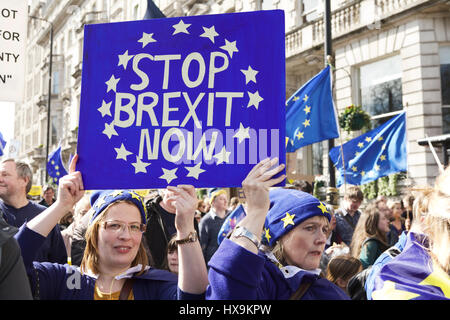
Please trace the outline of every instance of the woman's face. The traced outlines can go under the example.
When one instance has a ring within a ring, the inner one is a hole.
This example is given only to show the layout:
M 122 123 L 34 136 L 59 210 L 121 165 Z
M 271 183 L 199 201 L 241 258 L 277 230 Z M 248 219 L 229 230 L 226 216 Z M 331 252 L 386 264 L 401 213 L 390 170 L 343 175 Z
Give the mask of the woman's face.
M 136 226 L 141 225 L 141 218 L 139 209 L 134 205 L 124 202 L 120 202 L 110 207 L 107 212 L 104 221 L 100 223 L 98 242 L 99 265 L 102 272 L 106 271 L 119 270 L 124 271 L 130 267 L 138 252 L 142 237 L 142 232 L 136 230 Z
M 320 261 L 326 242 L 329 225 L 327 218 L 316 216 L 306 220 L 297 226 L 281 239 L 284 250 L 284 255 L 286 262 L 290 265 L 294 265 L 306 270 L 313 270 L 318 268 Z
M 402 208 L 400 203 L 395 204 L 392 208 L 392 214 L 394 218 L 398 218 L 401 217 L 402 212 Z
M 379 214 L 378 229 L 384 233 L 388 233 L 390 230 L 390 222 L 386 215 L 381 213 Z
M 171 252 L 168 252 L 167 256 L 168 262 L 168 266 L 170 271 L 174 273 L 178 274 L 178 254 L 177 250 L 175 250 Z

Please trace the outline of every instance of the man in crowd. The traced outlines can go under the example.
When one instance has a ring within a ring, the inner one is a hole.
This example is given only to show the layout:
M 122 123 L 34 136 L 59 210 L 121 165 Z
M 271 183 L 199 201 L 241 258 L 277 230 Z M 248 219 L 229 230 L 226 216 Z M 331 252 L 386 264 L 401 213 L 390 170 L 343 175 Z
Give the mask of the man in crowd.
M 211 209 L 201 220 L 199 225 L 200 235 L 200 241 L 206 263 L 207 263 L 218 248 L 218 234 L 229 212 L 227 211 L 228 203 L 228 199 L 227 192 L 223 189 L 216 190 L 212 190 L 210 197 Z
M 353 186 L 348 187 L 341 205 L 339 209 L 337 209 L 335 214 L 336 220 L 336 231 L 339 236 L 346 245 L 350 246 L 354 230 L 360 217 L 361 212 L 358 210 L 364 198 L 364 196 L 359 187 Z
M 156 268 L 163 268 L 166 257 L 167 250 L 167 246 L 172 237 L 176 234 L 175 221 L 175 217 L 176 209 L 174 205 L 173 192 L 163 188 L 158 196 L 153 199 L 147 201 L 146 204 L 148 217 L 147 228 L 144 234 L 150 253 L 153 263 Z M 194 218 L 194 227 L 198 235 L 199 232 L 198 221 Z
M 38 203 L 41 205 L 47 207 L 51 206 L 56 200 L 55 197 L 55 191 L 52 186 L 48 185 L 46 185 L 45 187 L 44 185 L 42 196 L 43 199 Z
M 47 208 L 28 200 L 27 195 L 31 188 L 32 182 L 32 173 L 30 167 L 25 163 L 11 159 L 5 159 L 0 164 L 0 210 L 4 212 L 4 217 L 7 223 L 15 227 L 20 227 L 25 223 L 33 218 Z M 63 264 L 67 262 L 67 255 L 63 239 L 59 228 L 57 225 L 50 233 L 42 246 L 38 252 L 36 252 L 35 261 L 46 262 L 54 262 Z

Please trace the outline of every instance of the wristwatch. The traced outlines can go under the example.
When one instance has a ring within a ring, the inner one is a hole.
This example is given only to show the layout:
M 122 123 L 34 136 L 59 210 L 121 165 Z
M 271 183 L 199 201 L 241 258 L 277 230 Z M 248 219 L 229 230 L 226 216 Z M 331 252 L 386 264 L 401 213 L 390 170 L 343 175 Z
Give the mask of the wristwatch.
M 244 237 L 251 241 L 258 249 L 260 245 L 260 243 L 256 235 L 251 232 L 246 228 L 241 226 L 237 226 L 234 231 L 232 235 L 234 238 Z
M 175 241 L 177 245 L 179 245 L 187 243 L 192 243 L 198 241 L 198 235 L 196 231 L 193 231 L 189 233 L 189 234 L 186 238 L 178 240 Z

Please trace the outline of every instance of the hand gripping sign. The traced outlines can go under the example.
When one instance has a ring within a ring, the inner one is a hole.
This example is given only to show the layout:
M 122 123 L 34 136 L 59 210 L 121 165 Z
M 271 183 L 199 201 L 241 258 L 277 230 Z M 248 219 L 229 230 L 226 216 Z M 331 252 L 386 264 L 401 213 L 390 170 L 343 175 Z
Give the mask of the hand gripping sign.
M 256 162 L 268 157 L 279 157 L 281 163 L 285 163 L 285 78 L 284 15 L 282 10 L 159 19 L 103 24 L 86 25 L 85 30 L 78 146 L 79 161 L 76 169 L 82 172 L 85 189 L 124 188 L 162 188 L 168 185 L 189 184 L 199 187 L 238 187 Z

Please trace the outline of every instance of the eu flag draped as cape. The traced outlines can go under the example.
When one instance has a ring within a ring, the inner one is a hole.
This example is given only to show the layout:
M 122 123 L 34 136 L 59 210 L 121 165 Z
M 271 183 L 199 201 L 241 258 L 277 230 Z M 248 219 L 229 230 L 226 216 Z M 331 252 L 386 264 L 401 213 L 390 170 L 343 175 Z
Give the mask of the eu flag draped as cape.
M 328 154 L 338 170 L 337 188 L 344 183 L 344 174 L 346 183 L 357 185 L 361 185 L 393 173 L 407 170 L 406 135 L 406 121 L 405 111 L 380 126 L 366 133 L 343 144 L 344 161 L 343 161 L 340 146 L 333 148 Z
M 49 157 L 47 165 L 47 170 L 49 177 L 51 177 L 52 182 L 56 184 L 59 184 L 59 180 L 62 176 L 67 175 L 67 171 L 64 167 L 61 156 L 61 146 L 59 146 L 54 152 L 49 155 Z
M 374 290 L 372 293 L 372 299 L 377 300 L 435 300 L 450 299 L 450 279 L 449 275 L 433 262 L 427 251 L 427 241 L 424 236 L 410 232 L 403 252 L 382 267 L 374 281 Z
M 339 135 L 332 99 L 330 66 L 326 66 L 321 72 L 311 79 L 292 96 L 289 98 L 286 104 L 286 152 L 292 152 L 304 146 L 324 140 L 337 138 Z

